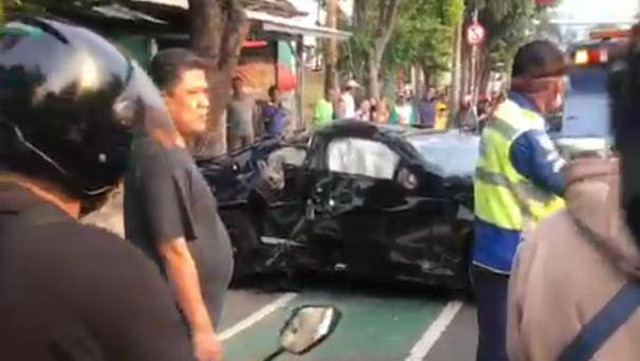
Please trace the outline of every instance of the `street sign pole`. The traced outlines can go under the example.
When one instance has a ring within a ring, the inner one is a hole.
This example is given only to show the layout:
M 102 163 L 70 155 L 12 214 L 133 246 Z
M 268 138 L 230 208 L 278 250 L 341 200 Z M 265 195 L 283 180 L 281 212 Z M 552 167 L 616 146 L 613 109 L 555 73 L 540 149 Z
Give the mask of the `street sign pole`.
M 478 98 L 479 84 L 477 70 L 479 46 L 485 39 L 485 29 L 478 23 L 478 12 L 476 9 L 473 14 L 473 19 L 472 23 L 467 30 L 467 42 L 471 47 L 471 77 L 470 86 L 472 107 L 476 107 Z
M 477 105 L 478 96 L 477 85 L 477 45 L 472 45 L 471 60 L 471 79 L 470 83 L 471 97 L 471 106 L 475 109 Z

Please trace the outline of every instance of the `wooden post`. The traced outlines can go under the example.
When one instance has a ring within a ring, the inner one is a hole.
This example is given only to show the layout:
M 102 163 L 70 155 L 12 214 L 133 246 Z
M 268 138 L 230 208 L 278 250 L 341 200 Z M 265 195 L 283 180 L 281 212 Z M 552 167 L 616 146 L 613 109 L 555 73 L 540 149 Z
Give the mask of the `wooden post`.
M 304 52 L 304 45 L 303 36 L 301 35 L 296 38 L 296 61 L 297 79 L 298 77 L 297 86 L 297 97 L 298 115 L 297 124 L 295 124 L 295 130 L 305 129 L 306 127 L 304 110 L 304 101 L 305 75 Z

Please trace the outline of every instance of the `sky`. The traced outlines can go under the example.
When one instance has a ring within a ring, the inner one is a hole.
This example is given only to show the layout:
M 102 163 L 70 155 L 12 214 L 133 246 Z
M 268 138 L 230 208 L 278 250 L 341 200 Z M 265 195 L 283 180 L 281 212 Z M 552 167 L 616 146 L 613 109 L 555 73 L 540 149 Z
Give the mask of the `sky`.
M 639 0 L 562 0 L 562 4 L 559 6 L 558 11 L 562 18 L 566 18 L 583 21 L 592 21 L 605 22 L 618 19 L 623 20 L 628 20 L 633 18 L 637 13 Z

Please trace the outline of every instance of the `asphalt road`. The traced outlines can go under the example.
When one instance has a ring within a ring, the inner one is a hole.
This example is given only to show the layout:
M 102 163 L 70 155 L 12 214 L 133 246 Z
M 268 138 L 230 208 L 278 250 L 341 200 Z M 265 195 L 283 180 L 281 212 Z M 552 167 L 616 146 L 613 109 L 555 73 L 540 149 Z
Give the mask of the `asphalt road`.
M 434 288 L 353 284 L 343 279 L 314 279 L 299 280 L 295 291 L 274 291 L 274 280 L 263 279 L 248 286 L 232 289 L 228 294 L 219 335 L 224 339 L 226 355 L 225 361 L 261 361 L 277 348 L 279 331 L 293 308 L 300 305 L 319 304 L 336 306 L 344 313 L 341 322 L 331 338 L 307 355 L 301 357 L 283 356 L 278 360 L 287 361 L 423 361 L 474 361 L 477 332 L 473 307 L 461 297 Z M 118 234 L 122 234 L 121 198 L 118 194 L 103 211 L 83 221 L 105 227 Z
M 301 305 L 334 305 L 342 311 L 343 317 L 335 333 L 323 344 L 305 356 L 283 356 L 278 360 L 289 361 L 342 361 L 423 361 L 457 361 L 474 360 L 477 333 L 475 319 L 475 309 L 460 297 L 440 290 L 425 288 L 378 287 L 369 285 L 346 285 L 336 280 L 329 282 L 313 282 L 314 286 L 288 292 L 271 292 L 255 286 L 231 290 L 227 299 L 220 334 L 225 344 L 225 361 L 260 361 L 277 348 L 279 331 L 292 309 Z

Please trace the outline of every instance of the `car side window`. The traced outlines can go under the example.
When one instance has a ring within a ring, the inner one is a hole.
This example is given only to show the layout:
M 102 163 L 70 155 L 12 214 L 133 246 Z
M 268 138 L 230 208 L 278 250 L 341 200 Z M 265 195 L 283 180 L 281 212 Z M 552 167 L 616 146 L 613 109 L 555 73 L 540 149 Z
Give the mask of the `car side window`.
M 328 145 L 327 154 L 327 159 L 329 170 L 333 172 L 364 176 L 379 179 L 393 179 L 395 172 L 400 160 L 399 155 L 392 150 L 386 145 L 380 142 L 366 139 L 356 138 L 340 138 L 334 140 Z

